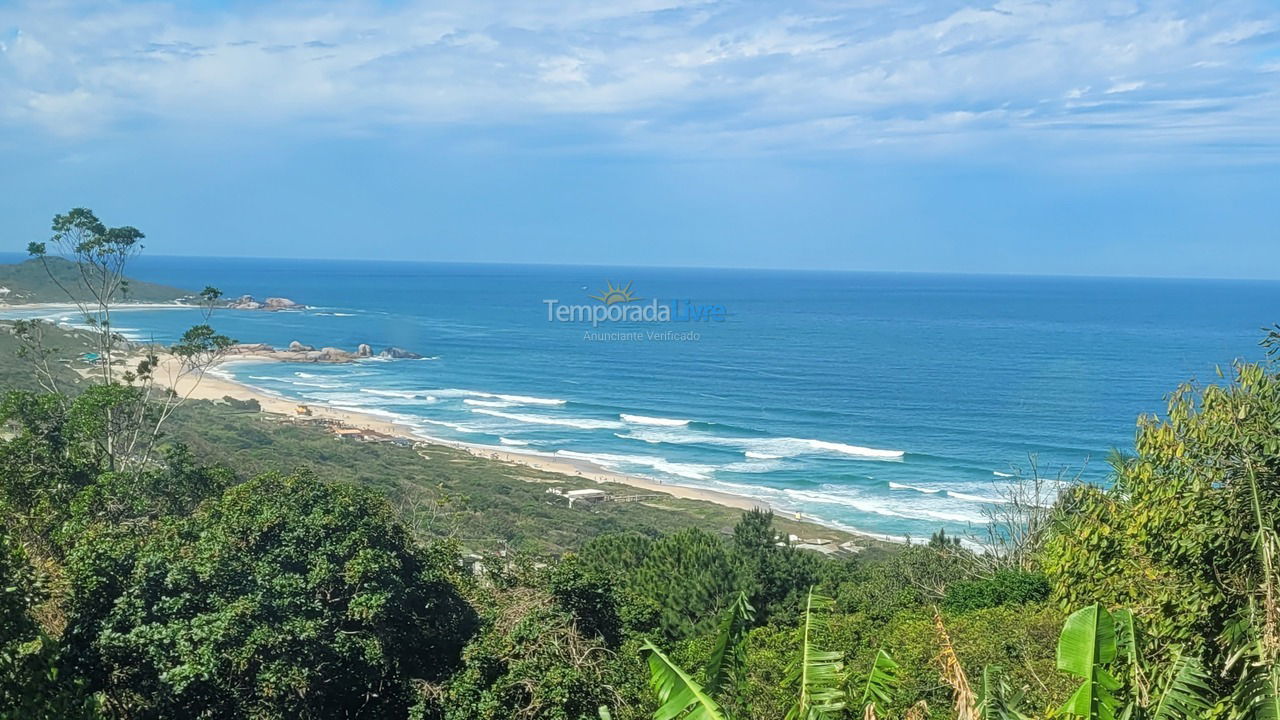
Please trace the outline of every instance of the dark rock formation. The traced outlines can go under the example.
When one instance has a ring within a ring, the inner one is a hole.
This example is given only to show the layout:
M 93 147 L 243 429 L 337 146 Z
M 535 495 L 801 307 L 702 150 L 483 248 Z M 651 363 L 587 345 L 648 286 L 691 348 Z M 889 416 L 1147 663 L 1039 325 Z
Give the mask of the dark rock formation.
M 385 349 L 379 353 L 379 357 L 397 359 L 419 359 L 424 357 L 416 353 L 397 347 L 392 346 Z

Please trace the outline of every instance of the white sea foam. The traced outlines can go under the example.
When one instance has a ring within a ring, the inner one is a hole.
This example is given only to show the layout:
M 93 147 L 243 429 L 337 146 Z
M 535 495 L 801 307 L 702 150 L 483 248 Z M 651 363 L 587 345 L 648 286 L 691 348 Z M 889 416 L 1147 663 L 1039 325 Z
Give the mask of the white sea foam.
M 618 436 L 628 439 L 637 439 L 649 443 L 698 444 L 737 448 L 746 453 L 755 453 L 754 458 L 769 459 L 811 454 L 829 454 L 846 455 L 875 460 L 901 460 L 906 453 L 899 450 L 886 450 L 813 439 L 788 437 L 768 438 L 727 437 L 695 432 L 680 432 L 664 429 L 636 428 L 627 434 Z
M 462 403 L 469 405 L 481 407 L 498 408 L 508 408 L 513 407 L 517 404 L 508 401 L 498 400 L 483 400 L 468 398 L 464 398 Z
M 1001 499 L 969 494 L 952 490 L 947 490 L 945 494 L 949 497 L 961 500 L 986 504 L 1001 504 L 1005 501 Z
M 366 388 L 360 388 L 360 392 L 383 397 L 406 399 L 415 399 L 419 397 L 419 393 L 415 391 L 389 390 Z
M 979 515 L 965 512 L 960 509 L 935 508 L 913 503 L 904 504 L 886 499 L 852 495 L 845 492 L 831 490 L 829 485 L 823 485 L 824 491 L 812 491 L 793 489 L 787 489 L 783 491 L 787 496 L 800 501 L 850 507 L 861 512 L 908 519 L 923 520 L 937 520 L 953 522 L 982 524 L 987 521 Z
M 501 400 L 518 404 L 544 405 L 553 406 L 563 405 L 567 402 L 562 399 L 504 394 L 485 394 L 482 396 L 496 398 Z
M 634 455 L 623 455 L 603 453 L 586 453 L 567 450 L 558 450 L 556 455 L 573 459 L 584 460 L 611 469 L 624 468 L 628 466 L 647 467 L 659 472 L 693 480 L 709 480 L 714 467 L 700 464 L 673 462 L 661 457 Z
M 803 443 L 820 450 L 852 455 L 888 459 L 900 459 L 905 455 L 904 451 L 879 449 L 819 440 L 787 438 L 787 440 Z
M 567 401 L 563 399 L 509 394 L 495 393 L 457 388 L 445 388 L 425 391 L 419 391 L 430 393 L 442 397 L 483 398 L 520 405 L 537 405 L 553 406 L 564 405 Z
M 343 385 L 336 383 L 317 382 L 297 381 L 292 381 L 284 380 L 289 384 L 293 386 L 304 387 L 311 387 L 323 389 L 341 389 Z
M 304 378 L 314 378 L 318 376 L 306 372 L 298 371 L 293 374 L 297 377 Z
M 906 484 L 902 484 L 891 481 L 887 485 L 892 489 L 910 490 L 922 493 L 931 494 L 935 494 L 941 492 L 941 489 L 935 489 L 923 488 Z
M 621 427 L 621 423 L 614 421 L 583 418 L 558 417 L 519 413 L 508 413 L 486 408 L 472 408 L 471 412 L 483 414 L 523 423 L 561 426 L 582 429 L 605 429 Z
M 418 423 L 422 423 L 449 428 L 459 432 L 468 433 L 476 433 L 481 432 L 477 429 L 463 424 L 446 421 L 417 417 L 413 417 L 411 422 Z
M 758 459 L 741 462 L 731 463 L 721 466 L 719 470 L 731 473 L 746 473 L 755 474 L 772 472 L 783 468 L 786 464 L 776 459 Z
M 500 444 L 510 446 L 524 446 L 528 445 L 528 442 L 510 438 L 504 437 L 499 437 Z
M 395 422 L 410 423 L 422 421 L 424 419 L 413 416 L 410 416 L 374 407 L 345 405 L 341 404 L 331 403 L 330 407 L 340 410 L 386 418 Z
M 744 456 L 748 458 L 767 460 L 780 458 L 779 456 L 757 451 L 746 450 L 748 451 L 744 451 Z
M 687 426 L 691 421 L 686 419 L 673 419 L 644 416 L 624 413 L 619 416 L 621 420 L 630 423 L 644 425 L 672 427 Z
M 993 471 L 993 476 L 1004 478 L 1009 478 L 1014 476 L 1010 473 L 1006 473 L 998 471 Z

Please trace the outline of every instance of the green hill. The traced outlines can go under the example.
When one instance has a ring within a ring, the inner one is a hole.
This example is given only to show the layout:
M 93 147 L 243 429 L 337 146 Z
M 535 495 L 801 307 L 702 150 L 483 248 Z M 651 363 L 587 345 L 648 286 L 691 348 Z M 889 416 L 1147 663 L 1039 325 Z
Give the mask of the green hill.
M 46 259 L 48 270 L 40 260 L 34 259 L 17 264 L 0 265 L 0 304 L 11 304 L 49 302 L 68 302 L 69 298 L 63 288 L 75 294 L 77 299 L 91 299 L 91 295 L 83 284 L 76 266 L 68 260 L 58 257 L 50 257 Z M 128 293 L 123 296 L 124 300 L 134 302 L 167 302 L 195 294 L 188 290 L 135 280 L 128 280 Z

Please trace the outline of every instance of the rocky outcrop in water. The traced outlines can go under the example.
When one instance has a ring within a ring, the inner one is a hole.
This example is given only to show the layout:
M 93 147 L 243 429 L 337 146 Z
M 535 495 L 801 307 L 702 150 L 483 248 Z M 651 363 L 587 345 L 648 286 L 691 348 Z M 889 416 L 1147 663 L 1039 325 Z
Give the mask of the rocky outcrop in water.
M 277 297 L 269 297 L 260 303 L 253 296 L 245 294 L 228 302 L 226 308 L 236 310 L 260 310 L 273 311 L 302 309 L 306 307 L 287 298 Z
M 362 342 L 354 352 L 334 347 L 324 347 L 319 350 L 295 340 L 288 345 L 287 349 L 278 349 L 266 343 L 241 344 L 233 346 L 228 350 L 228 354 L 234 356 L 243 356 L 248 355 L 288 362 L 332 363 L 348 363 L 374 357 L 371 346 Z M 377 357 L 391 359 L 420 359 L 422 355 L 397 347 L 389 347 L 378 353 Z
M 420 359 L 424 356 L 398 347 L 393 346 L 385 349 L 379 353 L 379 357 L 393 359 Z

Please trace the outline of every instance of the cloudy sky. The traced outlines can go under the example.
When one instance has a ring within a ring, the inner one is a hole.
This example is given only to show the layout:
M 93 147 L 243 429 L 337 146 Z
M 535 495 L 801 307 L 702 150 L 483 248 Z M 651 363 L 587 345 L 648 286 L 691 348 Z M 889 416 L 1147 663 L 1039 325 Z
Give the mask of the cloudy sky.
M 1280 277 L 1280 7 L 1272 2 L 965 2 L 931 1 L 684 2 L 677 0 L 128 3 L 0 0 L 0 249 L 13 250 L 47 234 L 48 217 L 75 204 L 91 206 L 110 223 L 138 225 L 158 254 L 395 258 L 433 260 L 1243 277 Z

